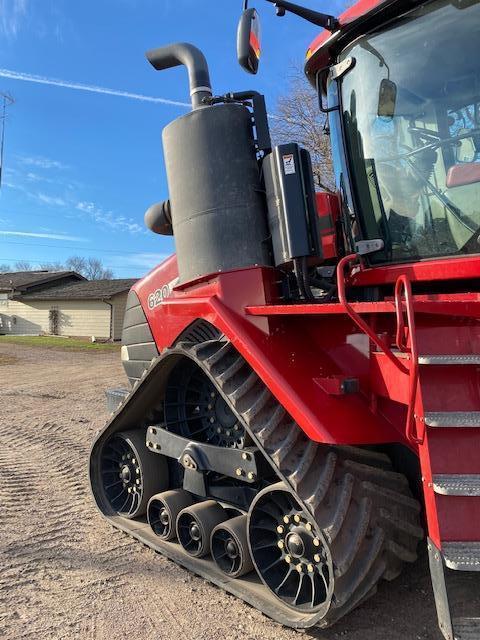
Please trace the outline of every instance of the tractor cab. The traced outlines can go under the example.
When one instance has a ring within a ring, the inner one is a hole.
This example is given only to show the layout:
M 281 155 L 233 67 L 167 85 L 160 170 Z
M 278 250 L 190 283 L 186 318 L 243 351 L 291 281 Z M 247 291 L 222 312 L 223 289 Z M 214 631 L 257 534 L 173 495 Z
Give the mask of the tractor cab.
M 319 92 L 322 109 L 328 110 L 337 187 L 343 199 L 347 234 L 351 240 L 382 238 L 383 248 L 369 256 L 370 264 L 417 261 L 450 256 L 466 256 L 480 253 L 480 62 L 477 54 L 480 31 L 480 3 L 437 0 L 412 7 L 413 2 L 379 3 L 362 14 L 362 1 L 340 18 L 340 29 L 332 35 L 323 33 L 312 45 L 307 54 L 306 73 Z

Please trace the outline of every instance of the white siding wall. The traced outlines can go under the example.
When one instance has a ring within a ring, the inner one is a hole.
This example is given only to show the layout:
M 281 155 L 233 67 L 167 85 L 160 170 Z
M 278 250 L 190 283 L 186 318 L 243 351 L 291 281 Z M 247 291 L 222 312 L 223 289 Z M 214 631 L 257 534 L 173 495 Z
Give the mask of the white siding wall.
M 122 335 L 123 323 L 125 312 L 126 304 L 128 292 L 113 297 L 111 300 L 113 307 L 113 336 L 114 340 L 120 340 Z
M 0 306 L 0 333 L 15 334 L 37 334 L 50 332 L 49 319 L 49 312 L 52 307 L 58 309 L 59 315 L 58 334 L 68 336 L 92 336 L 106 338 L 110 337 L 110 320 L 111 310 L 109 305 L 98 300 L 38 301 L 22 302 L 15 300 L 1 301 Z

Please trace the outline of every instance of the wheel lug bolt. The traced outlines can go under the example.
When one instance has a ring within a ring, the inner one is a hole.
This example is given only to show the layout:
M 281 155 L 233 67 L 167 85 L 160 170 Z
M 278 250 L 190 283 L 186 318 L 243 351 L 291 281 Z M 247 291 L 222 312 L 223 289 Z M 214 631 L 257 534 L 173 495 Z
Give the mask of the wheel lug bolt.
M 277 529 L 277 533 L 282 534 L 284 533 L 284 527 L 282 525 L 278 525 L 276 531 Z
M 225 436 L 226 435 L 228 437 L 231 435 L 230 430 L 226 430 Z
M 249 454 L 247 452 L 243 452 L 242 455 L 242 459 L 245 460 L 249 460 Z M 235 426 L 235 430 L 237 430 L 237 428 L 239 427 Z
M 210 403 L 207 407 L 208 410 L 212 410 L 213 407 Z
M 287 564 L 290 564 L 291 562 L 291 557 L 290 555 L 286 555 L 284 559 Z
M 153 447 L 153 443 L 151 441 L 147 441 L 147 446 L 148 448 L 152 448 Z
M 317 547 L 320 546 L 320 540 L 318 538 L 314 538 L 313 541 L 313 545 Z
M 316 563 L 320 563 L 321 561 L 321 556 L 319 554 L 315 554 L 313 558 Z
M 216 430 L 218 434 L 221 434 L 221 430 L 222 431 L 220 427 L 219 426 Z
M 129 486 L 127 490 L 129 492 L 127 493 L 132 493 L 132 487 Z
M 138 466 L 135 471 L 135 472 L 138 476 L 140 474 L 140 470 Z
M 277 543 L 277 546 L 281 549 L 285 548 L 284 547 L 284 543 L 283 540 L 279 540 Z
M 314 569 L 314 565 L 310 564 L 307 565 L 307 570 L 309 573 L 313 573 Z
M 140 479 L 137 478 L 135 482 L 136 482 L 137 485 L 141 484 L 140 483 Z
M 214 423 L 215 422 L 215 418 L 213 417 L 210 418 L 210 423 Z
M 312 527 L 311 523 L 307 522 L 305 526 L 307 530 L 308 531 L 312 531 Z
M 297 514 L 296 514 L 293 519 L 294 519 L 294 522 L 298 524 L 299 522 L 300 524 L 301 519 L 299 515 Z
M 131 462 L 133 463 L 131 464 L 136 464 L 136 459 L 134 458 L 132 458 Z
M 283 518 L 283 520 L 285 524 L 289 524 L 290 522 L 290 517 L 286 515 Z
M 237 468 L 235 472 L 238 477 L 240 477 L 244 475 L 244 473 L 243 469 L 239 468 Z
M 122 455 L 122 459 L 121 457 L 122 461 L 125 461 L 126 457 L 125 455 Z
M 252 481 L 255 480 L 255 474 L 252 472 L 248 472 L 247 477 L 248 479 Z
M 211 398 L 214 398 L 215 397 L 215 393 L 213 392 L 211 392 L 210 395 Z
M 303 565 L 304 564 L 300 563 L 296 565 L 296 570 L 300 573 L 304 572 L 303 571 Z

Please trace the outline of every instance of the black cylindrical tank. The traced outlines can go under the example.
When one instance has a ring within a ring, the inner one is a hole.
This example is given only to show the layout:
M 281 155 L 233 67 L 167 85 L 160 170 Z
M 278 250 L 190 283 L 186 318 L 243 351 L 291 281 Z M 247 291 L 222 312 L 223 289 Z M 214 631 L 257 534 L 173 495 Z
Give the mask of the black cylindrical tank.
M 180 281 L 184 282 L 208 274 L 256 265 L 270 264 L 267 242 L 266 207 L 261 190 L 252 130 L 251 115 L 247 108 L 238 104 L 229 103 L 195 109 L 166 126 L 163 132 L 163 142 Z

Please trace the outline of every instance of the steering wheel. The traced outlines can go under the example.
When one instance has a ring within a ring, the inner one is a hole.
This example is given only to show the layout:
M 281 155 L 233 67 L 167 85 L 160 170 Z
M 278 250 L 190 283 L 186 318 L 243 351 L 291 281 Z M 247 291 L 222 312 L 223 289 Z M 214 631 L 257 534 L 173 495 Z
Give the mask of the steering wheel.
M 407 131 L 411 134 L 415 134 L 422 138 L 426 140 L 434 141 L 440 141 L 441 137 L 438 132 L 428 129 L 420 128 L 422 127 L 409 126 Z

